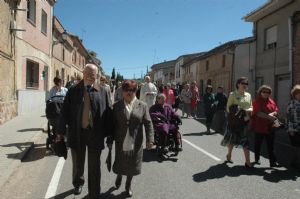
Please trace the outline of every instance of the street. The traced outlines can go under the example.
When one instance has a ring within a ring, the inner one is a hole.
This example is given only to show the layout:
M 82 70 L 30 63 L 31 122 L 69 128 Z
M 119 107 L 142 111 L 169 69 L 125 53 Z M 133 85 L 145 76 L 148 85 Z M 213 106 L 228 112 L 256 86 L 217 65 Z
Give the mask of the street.
M 144 151 L 144 161 L 141 175 L 134 177 L 132 186 L 133 192 L 133 198 L 154 198 L 165 199 L 172 198 L 176 199 L 187 198 L 191 199 L 206 198 L 284 198 L 295 199 L 300 197 L 300 173 L 284 167 L 276 168 L 269 168 L 269 163 L 267 159 L 261 158 L 261 164 L 254 169 L 248 169 L 244 168 L 244 159 L 242 149 L 234 149 L 233 156 L 233 164 L 228 163 L 224 163 L 227 149 L 219 145 L 223 135 L 213 133 L 209 135 L 205 133 L 205 126 L 197 120 L 191 119 L 183 119 L 183 124 L 180 129 L 182 133 L 183 145 L 183 150 L 178 157 L 172 157 L 160 159 L 156 156 L 155 151 Z M 82 193 L 78 196 L 73 196 L 73 189 L 71 181 L 72 165 L 70 152 L 66 161 L 57 157 L 46 151 L 45 146 L 45 142 L 46 134 L 42 134 L 37 142 L 35 142 L 35 146 L 0 190 L 0 198 L 25 199 L 58 198 L 85 198 L 87 194 L 87 172 L 85 172 L 86 180 Z M 106 170 L 105 160 L 108 150 L 106 149 L 102 151 L 101 159 L 102 163 L 101 194 L 102 198 L 124 198 L 124 179 L 122 185 L 119 190 L 115 190 L 114 183 L 116 175 Z M 253 161 L 253 152 L 251 156 Z

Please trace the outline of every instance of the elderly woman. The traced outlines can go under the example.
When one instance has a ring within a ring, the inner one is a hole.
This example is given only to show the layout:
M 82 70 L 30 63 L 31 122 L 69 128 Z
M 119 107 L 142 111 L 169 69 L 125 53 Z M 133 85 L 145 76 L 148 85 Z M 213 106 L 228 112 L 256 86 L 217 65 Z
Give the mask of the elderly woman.
M 262 85 L 258 90 L 256 98 L 253 103 L 253 109 L 251 121 L 251 128 L 255 134 L 255 163 L 260 165 L 260 155 L 261 147 L 264 137 L 266 140 L 269 155 L 270 167 L 278 166 L 274 153 L 274 141 L 275 135 L 274 128 L 272 128 L 273 122 L 277 119 L 278 109 L 276 104 L 271 97 L 272 90 L 270 86 Z
M 249 115 L 251 114 L 252 110 L 252 103 L 251 94 L 247 92 L 246 91 L 248 87 L 248 79 L 245 77 L 241 77 L 237 80 L 236 85 L 236 90 L 230 93 L 227 104 L 227 111 L 228 113 L 231 108 L 233 104 L 234 105 L 246 113 L 244 118 L 242 118 L 243 120 L 241 123 L 242 128 L 237 131 L 229 125 L 228 126 L 223 139 L 220 145 L 227 146 L 228 150 L 228 152 L 226 158 L 228 162 L 232 162 L 231 158 L 232 154 L 233 147 L 235 146 L 240 147 L 238 146 L 243 147 L 245 159 L 245 167 L 248 168 L 254 167 L 253 166 L 250 161 L 249 142 L 248 136 L 247 125 L 246 125 L 249 120 Z
M 56 96 L 61 97 L 62 99 L 66 96 L 68 89 L 62 86 L 63 84 L 62 78 L 58 76 L 56 76 L 53 80 L 53 81 L 55 85 L 55 86 L 52 87 L 50 91 L 50 98 L 52 98 Z
M 186 112 L 187 118 L 190 116 L 191 112 L 191 104 L 190 106 L 191 102 L 192 94 L 190 90 L 190 85 L 188 84 L 186 84 L 182 90 L 180 96 L 181 101 L 183 102 L 182 116 L 183 118 Z
M 122 175 L 128 176 L 127 177 L 125 188 L 128 197 L 132 197 L 131 183 L 133 176 L 141 174 L 141 167 L 143 156 L 143 126 L 145 127 L 146 139 L 146 143 L 147 149 L 151 149 L 153 145 L 154 139 L 154 133 L 152 123 L 147 106 L 144 102 L 141 101 L 136 98 L 137 83 L 133 80 L 127 80 L 122 83 L 123 100 L 116 102 L 113 106 L 113 123 L 114 127 L 112 139 L 108 141 L 108 146 L 110 147 L 113 140 L 115 141 L 115 161 L 113 165 L 113 170 L 117 175 L 115 183 L 116 188 L 120 187 L 122 179 Z
M 149 110 L 151 118 L 154 124 L 154 128 L 156 133 L 158 133 L 160 140 L 159 146 L 162 146 L 164 152 L 168 152 L 167 145 L 166 147 L 167 139 L 169 134 L 172 133 L 176 139 L 174 140 L 175 142 L 175 149 L 176 155 L 181 149 L 179 148 L 180 144 L 180 135 L 177 129 L 177 127 L 173 121 L 178 121 L 176 122 L 181 123 L 181 119 L 180 118 L 175 112 L 170 105 L 169 105 L 165 102 L 166 98 L 164 94 L 159 94 L 156 99 L 156 103 Z
M 293 98 L 289 103 L 287 109 L 287 117 L 288 133 L 290 138 L 291 144 L 291 145 L 295 147 L 296 157 L 295 161 L 293 162 L 293 166 L 297 168 L 300 172 L 300 85 L 295 85 L 291 91 L 292 98 Z

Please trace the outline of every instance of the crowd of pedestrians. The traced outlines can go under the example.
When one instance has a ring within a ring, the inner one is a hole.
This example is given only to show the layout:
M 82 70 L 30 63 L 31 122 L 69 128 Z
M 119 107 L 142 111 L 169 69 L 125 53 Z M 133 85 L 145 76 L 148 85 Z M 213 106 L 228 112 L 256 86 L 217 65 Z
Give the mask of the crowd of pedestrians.
M 181 118 L 197 118 L 200 112 L 199 107 L 201 102 L 206 119 L 206 133 L 210 134 L 212 129 L 224 135 L 220 145 L 227 147 L 226 161 L 233 164 L 232 151 L 235 146 L 243 148 L 246 168 L 252 168 L 256 164 L 260 164 L 260 156 L 262 141 L 266 140 L 269 155 L 270 167 L 277 167 L 278 163 L 274 151 L 275 130 L 281 126 L 278 116 L 279 111 L 275 101 L 271 98 L 272 90 L 270 86 L 264 85 L 259 88 L 253 102 L 252 97 L 247 91 L 249 80 L 244 77 L 239 78 L 236 82 L 234 91 L 230 92 L 228 99 L 220 85 L 215 94 L 212 85 L 207 85 L 203 97 L 200 101 L 200 94 L 195 81 L 181 86 L 169 83 L 164 86 L 157 86 L 152 82 L 150 77 L 146 75 L 144 83 L 139 84 L 133 80 L 127 80 L 117 83 L 112 102 L 111 90 L 104 75 L 99 78 L 101 82 L 97 83 L 97 67 L 92 64 L 87 64 L 83 72 L 83 80 L 72 80 L 67 85 L 69 89 L 62 87 L 62 79 L 57 76 L 54 80 L 55 85 L 50 92 L 50 97 L 57 96 L 63 96 L 64 100 L 58 124 L 56 142 L 67 139 L 68 145 L 71 149 L 72 161 L 72 181 L 74 188 L 74 194 L 80 194 L 84 183 L 84 168 L 86 149 L 88 156 L 88 186 L 89 198 L 98 198 L 100 194 L 100 179 L 101 175 L 100 164 L 100 155 L 105 146 L 105 137 L 107 146 L 111 150 L 115 145 L 115 158 L 112 168 L 116 176 L 115 185 L 117 189 L 121 186 L 122 176 L 126 176 L 125 190 L 128 197 L 133 195 L 131 184 L 133 177 L 140 174 L 143 155 L 143 127 L 145 131 L 147 149 L 153 149 L 155 133 L 160 133 L 160 144 L 163 148 L 169 133 L 175 137 L 176 151 L 180 151 L 180 134 L 177 127 L 171 122 L 175 120 L 181 124 Z M 291 91 L 292 100 L 288 103 L 286 120 L 287 132 L 298 156 L 293 165 L 300 169 L 300 85 L 296 85 Z M 255 160 L 254 165 L 250 160 L 249 143 L 249 133 L 254 133 L 255 141 Z M 179 116 L 177 112 L 180 107 L 183 115 Z

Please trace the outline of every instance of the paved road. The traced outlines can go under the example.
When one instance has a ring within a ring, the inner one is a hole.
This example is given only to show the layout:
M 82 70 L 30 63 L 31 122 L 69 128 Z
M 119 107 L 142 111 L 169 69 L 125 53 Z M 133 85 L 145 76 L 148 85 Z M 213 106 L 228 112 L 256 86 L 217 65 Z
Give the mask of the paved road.
M 267 159 L 262 158 L 262 164 L 253 170 L 248 170 L 243 167 L 244 161 L 241 149 L 235 149 L 233 155 L 234 164 L 228 164 L 224 163 L 226 153 L 226 149 L 219 144 L 223 136 L 216 134 L 212 134 L 208 135 L 204 132 L 205 128 L 201 123 L 193 119 L 183 119 L 183 124 L 180 129 L 183 133 L 183 146 L 184 150 L 179 156 L 161 160 L 156 157 L 155 153 L 146 151 L 141 175 L 134 178 L 132 187 L 134 192 L 134 198 L 141 199 L 153 198 L 166 199 L 172 198 L 176 199 L 223 198 L 279 198 L 300 199 L 300 174 L 295 171 L 284 168 L 279 168 L 273 169 L 269 168 Z M 87 184 L 85 184 L 82 194 L 79 196 L 72 195 L 71 172 L 71 156 L 65 162 L 50 154 L 46 153 L 43 135 L 29 155 L 1 189 L 0 198 L 7 198 L 38 199 L 45 198 L 46 194 L 51 198 L 84 198 L 87 194 Z M 103 198 L 124 198 L 124 183 L 118 191 L 114 189 L 115 174 L 108 172 L 104 164 L 102 164 L 102 194 Z M 59 173 L 59 163 L 62 167 L 62 174 L 57 176 L 57 186 L 55 183 L 49 188 L 50 181 L 55 182 L 53 175 Z M 102 162 L 104 162 L 107 153 L 107 149 L 102 152 Z

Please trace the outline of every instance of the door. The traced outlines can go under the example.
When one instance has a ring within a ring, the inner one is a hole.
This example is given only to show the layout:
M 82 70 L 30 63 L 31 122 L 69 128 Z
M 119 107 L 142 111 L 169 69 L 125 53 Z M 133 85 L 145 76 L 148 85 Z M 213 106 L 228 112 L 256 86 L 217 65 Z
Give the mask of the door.
M 279 111 L 281 117 L 284 117 L 285 115 L 287 105 L 290 99 L 291 82 L 290 77 L 287 73 L 286 75 L 280 75 L 276 76 L 276 94 L 275 92 L 276 97 L 275 97 Z

